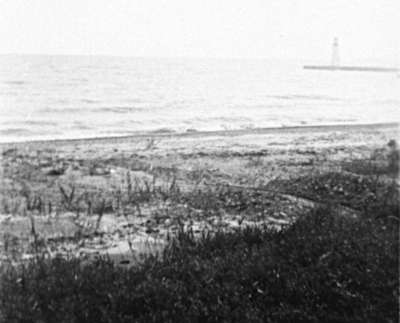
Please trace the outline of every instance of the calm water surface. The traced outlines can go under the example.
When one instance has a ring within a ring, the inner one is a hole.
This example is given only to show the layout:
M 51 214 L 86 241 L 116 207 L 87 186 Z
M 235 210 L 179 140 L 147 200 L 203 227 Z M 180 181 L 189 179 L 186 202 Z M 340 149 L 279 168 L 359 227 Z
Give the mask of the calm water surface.
M 289 62 L 265 60 L 181 59 L 160 59 L 66 56 L 0 56 L 0 142 L 40 139 L 69 138 L 127 135 L 140 131 L 177 131 L 236 129 L 304 125 L 370 123 L 400 121 L 400 77 L 387 73 L 331 72 L 302 70 L 302 62 Z

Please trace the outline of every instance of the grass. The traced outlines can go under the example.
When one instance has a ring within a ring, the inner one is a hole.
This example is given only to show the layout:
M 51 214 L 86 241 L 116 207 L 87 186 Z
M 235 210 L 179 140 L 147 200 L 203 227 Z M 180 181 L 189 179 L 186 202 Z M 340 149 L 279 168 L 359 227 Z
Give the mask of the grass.
M 325 204 L 335 204 L 347 207 L 371 215 L 379 217 L 390 215 L 400 219 L 398 180 L 399 176 L 399 158 L 400 154 L 395 141 L 391 140 L 388 145 L 390 151 L 385 151 L 385 149 L 378 149 L 367 159 L 355 159 L 348 162 L 341 162 L 339 170 L 318 172 L 314 170 L 308 175 L 289 179 L 272 181 L 268 183 L 267 187 Z
M 204 176 L 201 172 L 193 174 L 194 188 L 188 191 L 180 190 L 174 171 L 162 185 L 157 185 L 157 177 L 138 180 L 127 173 L 123 183 L 116 191 L 84 192 L 82 188 L 58 183 L 56 201 L 22 187 L 22 198 L 25 202 L 28 213 L 51 214 L 53 209 L 85 215 L 98 214 L 99 222 L 104 213 L 111 212 L 124 215 L 128 211 L 140 217 L 142 207 L 160 201 L 158 210 L 162 218 L 162 207 L 185 206 L 167 211 L 176 219 L 184 221 L 193 217 L 192 210 L 201 211 L 200 217 L 202 221 L 219 214 L 237 214 L 249 218 L 259 214 L 269 216 L 279 205 L 279 194 L 288 194 L 309 199 L 325 206 L 306 210 L 299 209 L 295 222 L 279 231 L 268 227 L 245 227 L 235 230 L 197 233 L 181 230 L 172 238 L 161 255 L 149 255 L 138 265 L 130 268 L 122 267 L 103 257 L 92 261 L 83 258 L 63 257 L 50 258 L 39 252 L 34 259 L 12 265 L 4 262 L 0 267 L 0 322 L 397 322 L 399 318 L 399 215 L 398 156 L 397 144 L 392 142 L 388 156 L 369 160 L 359 160 L 343 163 L 340 170 L 320 172 L 287 180 L 277 180 L 269 183 L 268 192 L 225 185 L 201 187 L 200 182 Z M 18 213 L 20 197 L 17 187 L 13 192 L 13 204 L 8 205 L 9 213 Z M 354 210 L 353 217 L 339 211 L 339 204 Z M 16 244 L 12 236 L 7 240 L 7 247 L 13 254 Z M 31 224 L 36 247 L 42 241 Z M 260 165 L 260 160 L 255 158 L 254 165 Z
M 396 322 L 398 317 L 398 222 L 393 219 L 358 218 L 352 219 L 340 216 L 330 209 L 318 209 L 298 219 L 296 223 L 280 232 L 266 228 L 249 228 L 227 233 L 204 234 L 196 239 L 191 232 L 180 232 L 172 241 L 161 257 L 150 256 L 139 266 L 128 269 L 121 268 L 104 258 L 88 263 L 76 258 L 66 259 L 58 258 L 49 260 L 42 258 L 14 267 L 3 266 L 0 278 L 0 304 L 2 321 L 7 322 Z

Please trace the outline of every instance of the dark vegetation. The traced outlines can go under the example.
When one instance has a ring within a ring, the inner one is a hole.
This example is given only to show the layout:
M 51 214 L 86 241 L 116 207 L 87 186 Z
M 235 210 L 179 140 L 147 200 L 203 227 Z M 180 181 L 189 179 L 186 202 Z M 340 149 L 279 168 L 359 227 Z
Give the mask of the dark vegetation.
M 317 209 L 280 232 L 266 228 L 248 228 L 229 233 L 205 234 L 197 240 L 190 232 L 182 232 L 173 240 L 160 258 L 150 256 L 139 266 L 126 270 L 103 258 L 88 264 L 81 260 L 59 258 L 48 260 L 39 257 L 30 263 L 14 267 L 2 266 L 0 298 L 2 321 L 7 322 L 355 322 L 396 322 L 398 317 L 398 222 L 393 219 L 356 218 L 352 219 L 340 216 L 330 209 Z
M 383 181 L 381 177 L 363 177 L 348 173 L 330 172 L 316 175 L 297 178 L 292 180 L 280 181 L 279 184 L 280 190 L 291 194 L 309 199 L 318 202 L 333 204 L 337 204 L 351 208 L 357 211 L 363 211 L 368 214 L 384 216 L 387 208 L 390 208 L 390 214 L 394 215 L 399 219 L 398 188 L 398 184 L 392 180 L 388 182 Z M 277 186 L 273 182 L 270 186 Z M 381 208 L 385 204 L 385 210 Z
M 173 176 L 160 188 L 150 181 L 139 183 L 126 176 L 126 191 L 114 192 L 112 204 L 104 200 L 104 195 L 94 196 L 81 195 L 74 187 L 60 186 L 59 191 L 61 207 L 68 211 L 103 214 L 109 207 L 112 212 L 123 212 L 129 207 L 139 214 L 141 206 L 155 199 L 170 203 L 185 204 L 189 208 L 179 209 L 177 216 L 183 219 L 187 218 L 191 209 L 201 210 L 203 217 L 225 212 L 250 215 L 268 213 L 278 194 L 290 194 L 316 202 L 317 207 L 298 214 L 295 222 L 278 230 L 267 226 L 247 227 L 229 231 L 203 232 L 200 236 L 189 229 L 178 231 L 161 255 L 147 255 L 139 265 L 128 268 L 119 266 L 106 257 L 93 260 L 71 257 L 49 258 L 39 252 L 34 259 L 14 265 L 3 263 L 0 267 L 0 322 L 397 322 L 399 318 L 399 200 L 398 171 L 399 155 L 396 142 L 388 144 L 389 152 L 379 152 L 369 160 L 353 160 L 341 164 L 338 171 L 317 172 L 287 180 L 276 180 L 257 190 L 235 189 L 225 186 L 203 189 L 197 187 L 189 191 L 181 191 Z M 31 198 L 30 207 L 35 209 L 49 204 Z M 348 207 L 353 212 L 350 216 L 340 212 L 338 206 Z
M 356 211 L 362 211 L 363 214 L 378 217 L 392 216 L 400 220 L 399 187 L 398 180 L 399 174 L 400 156 L 396 141 L 392 140 L 388 142 L 389 151 L 382 149 L 375 150 L 370 159 L 352 160 L 348 162 L 342 162 L 339 173 L 338 171 L 313 172 L 309 175 L 282 181 L 283 180 L 271 181 L 267 187 L 325 204 L 345 206 Z

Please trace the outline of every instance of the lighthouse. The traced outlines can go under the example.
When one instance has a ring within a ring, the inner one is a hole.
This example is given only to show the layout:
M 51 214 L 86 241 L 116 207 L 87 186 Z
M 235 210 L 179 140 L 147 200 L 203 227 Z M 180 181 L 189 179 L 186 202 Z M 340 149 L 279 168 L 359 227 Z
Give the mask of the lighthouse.
M 339 50 L 339 45 L 338 38 L 335 37 L 333 41 L 332 50 L 331 65 L 307 65 L 303 66 L 304 69 L 311 70 L 339 71 L 362 72 L 379 72 L 400 73 L 400 69 L 396 67 L 372 66 L 346 66 L 340 65 Z
M 338 38 L 335 37 L 333 41 L 332 50 L 331 65 L 334 69 L 335 68 L 340 66 L 339 49 Z

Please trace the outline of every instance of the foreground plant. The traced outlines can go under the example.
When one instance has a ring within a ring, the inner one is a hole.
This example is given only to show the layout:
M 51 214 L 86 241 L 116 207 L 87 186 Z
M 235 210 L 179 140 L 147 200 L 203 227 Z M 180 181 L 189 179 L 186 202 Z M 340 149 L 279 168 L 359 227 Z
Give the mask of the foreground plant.
M 380 219 L 372 217 L 346 218 L 328 209 L 319 209 L 309 214 L 303 215 L 296 223 L 280 232 L 266 228 L 249 228 L 227 233 L 204 234 L 198 239 L 190 232 L 180 232 L 172 241 L 161 257 L 150 256 L 139 266 L 126 269 L 117 266 L 107 259 L 101 259 L 91 262 L 76 258 L 68 259 L 57 258 L 50 260 L 40 258 L 17 267 L 3 266 L 0 277 L 0 317 L 3 322 L 395 322 L 398 318 L 398 223 L 395 218 L 387 217 Z

